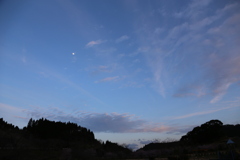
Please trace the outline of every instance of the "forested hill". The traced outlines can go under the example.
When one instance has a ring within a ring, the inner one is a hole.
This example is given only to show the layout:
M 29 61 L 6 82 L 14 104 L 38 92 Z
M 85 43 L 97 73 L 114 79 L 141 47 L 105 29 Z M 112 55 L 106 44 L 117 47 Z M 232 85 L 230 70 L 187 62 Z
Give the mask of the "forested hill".
M 20 129 L 13 125 L 6 122 L 1 117 L 0 122 L 0 159 L 54 159 L 57 157 L 66 157 L 68 160 L 68 156 L 73 157 L 79 159 L 91 159 L 94 157 L 110 157 L 115 156 L 119 157 L 124 157 L 128 156 L 132 152 L 129 149 L 115 143 L 108 141 L 105 143 L 101 141 L 95 139 L 93 132 L 86 128 L 80 126 L 74 123 L 66 122 L 68 123 L 51 121 L 43 118 L 36 120 L 30 119 L 26 127 Z
M 169 149 L 178 147 L 189 146 L 196 146 L 205 145 L 222 142 L 225 144 L 229 138 L 235 138 L 240 139 L 240 124 L 234 125 L 229 125 L 231 124 L 223 125 L 222 121 L 216 120 L 211 120 L 201 125 L 194 128 L 185 135 L 181 137 L 182 138 L 178 141 L 173 142 L 155 143 L 151 143 L 147 145 L 140 149 L 141 150 L 149 151 L 150 150 L 162 149 L 166 148 Z
M 48 121 L 50 120 L 45 119 L 41 118 L 43 119 L 36 120 L 30 119 L 28 123 L 27 127 L 24 127 L 23 130 L 28 132 L 35 136 L 36 138 L 47 139 L 54 139 L 71 140 L 90 143 L 90 142 L 94 142 L 95 140 L 93 132 L 88 129 L 77 125 L 77 124 L 69 122 L 66 123 L 62 122 Z
M 217 120 L 211 120 L 205 123 L 200 126 L 195 127 L 192 131 L 190 131 L 180 139 L 180 142 L 198 144 L 205 144 L 214 142 L 219 140 L 224 137 L 240 137 L 240 124 L 234 125 L 223 125 L 223 123 L 221 121 Z
M 236 144 L 240 144 L 240 125 L 224 125 L 220 120 L 212 120 L 194 128 L 185 135 L 178 141 L 173 142 L 153 143 L 146 145 L 142 148 L 134 152 L 125 147 L 109 141 L 103 142 L 95 139 L 93 132 L 86 128 L 80 126 L 74 123 L 66 122 L 68 123 L 51 121 L 43 118 L 36 120 L 30 119 L 26 127 L 22 129 L 6 122 L 1 117 L 0 122 L 0 159 L 23 159 L 27 160 L 34 159 L 71 159 L 112 159 L 116 158 L 120 159 L 129 158 L 147 158 L 155 156 L 156 157 L 166 157 L 170 155 L 184 156 L 180 158 L 186 159 L 186 154 L 192 153 L 198 151 L 203 146 L 207 149 L 212 149 L 212 151 L 219 150 L 226 150 L 226 142 L 231 136 L 236 143 Z M 236 149 L 240 147 L 235 144 Z
M 86 128 L 80 126 L 74 123 L 66 122 L 68 123 L 51 121 L 44 118 L 37 120 L 30 119 L 27 126 L 21 129 L 6 122 L 1 118 L 0 121 L 0 128 L 1 140 L 0 147 L 3 148 L 20 148 L 18 147 L 25 148 L 63 148 L 70 147 L 74 146 L 83 147 L 87 144 L 96 145 L 100 143 L 95 139 L 93 132 Z

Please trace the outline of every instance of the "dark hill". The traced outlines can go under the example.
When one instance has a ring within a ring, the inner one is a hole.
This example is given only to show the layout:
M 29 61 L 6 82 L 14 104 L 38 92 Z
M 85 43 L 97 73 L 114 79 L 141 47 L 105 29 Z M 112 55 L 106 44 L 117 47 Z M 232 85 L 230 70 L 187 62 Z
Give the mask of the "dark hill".
M 188 160 L 190 156 L 194 156 L 191 158 L 196 158 L 196 156 L 200 156 L 199 158 L 204 155 L 209 156 L 210 152 L 212 155 L 212 157 L 206 157 L 206 159 L 216 159 L 220 155 L 224 158 L 231 156 L 231 153 L 229 153 L 229 150 L 232 146 L 235 150 L 240 147 L 240 124 L 234 125 L 223 125 L 222 121 L 216 120 L 211 120 L 203 124 L 194 128 L 181 138 L 180 141 L 175 142 L 161 143 L 151 143 L 138 150 L 134 153 L 135 157 L 147 158 L 150 157 L 154 160 L 154 157 L 167 157 L 171 160 L 175 160 L 179 159 Z M 227 142 L 230 137 L 235 143 L 229 146 Z M 235 158 L 240 157 L 238 153 L 233 151 Z
M 105 159 L 117 157 L 124 158 L 131 154 L 131 150 L 130 150 L 115 143 L 108 141 L 105 143 L 99 141 L 95 139 L 93 132 L 86 128 L 70 122 L 58 122 L 52 121 L 42 118 L 38 120 L 30 119 L 27 126 L 22 129 L 17 128 L 13 125 L 6 122 L 1 117 L 0 122 L 0 159 L 9 159 L 7 160 L 16 159 L 23 159 L 28 160 L 33 159 L 37 160 L 48 159 L 54 160 L 69 159 Z
M 41 118 L 43 119 L 35 120 L 30 119 L 28 123 L 27 127 L 24 127 L 24 131 L 28 132 L 37 138 L 44 139 L 59 139 L 73 141 L 78 141 L 82 143 L 90 143 L 95 141 L 94 135 L 93 132 L 88 129 L 77 125 L 78 124 L 67 122 L 69 123 L 51 121 Z

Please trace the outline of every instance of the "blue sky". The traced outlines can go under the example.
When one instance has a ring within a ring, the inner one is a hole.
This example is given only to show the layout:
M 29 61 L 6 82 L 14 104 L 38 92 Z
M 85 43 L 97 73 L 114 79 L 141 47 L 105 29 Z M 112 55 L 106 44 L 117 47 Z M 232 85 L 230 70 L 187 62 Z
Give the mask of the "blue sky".
M 96 138 L 104 141 L 109 140 L 134 147 L 139 147 L 154 140 L 178 139 L 194 127 L 212 119 L 219 119 L 225 124 L 233 124 L 240 123 L 240 33 L 240 4 L 238 0 L 191 0 L 173 1 L 159 0 L 113 0 L 94 1 L 62 0 L 25 0 L 21 1 L 15 0 L 9 1 L 5 0 L 0 3 L 0 109 L 0 116 L 9 122 L 20 127 L 26 126 L 28 121 L 31 117 L 36 119 L 43 117 L 57 121 L 72 121 L 95 132 Z

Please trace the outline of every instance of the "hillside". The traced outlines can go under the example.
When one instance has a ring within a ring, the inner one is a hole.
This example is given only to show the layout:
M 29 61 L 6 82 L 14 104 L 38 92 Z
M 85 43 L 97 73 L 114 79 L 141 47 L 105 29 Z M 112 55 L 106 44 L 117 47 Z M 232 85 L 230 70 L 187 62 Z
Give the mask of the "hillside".
M 30 119 L 26 127 L 22 129 L 6 122 L 1 117 L 0 122 L 0 159 L 23 159 L 27 160 L 34 159 L 40 160 L 45 159 L 57 160 L 70 159 L 109 159 L 144 158 L 151 158 L 153 159 L 157 157 L 164 158 L 168 158 L 169 160 L 180 159 L 186 160 L 194 156 L 206 155 L 208 159 L 214 159 L 220 155 L 225 159 L 229 159 L 230 147 L 234 147 L 234 153 L 235 157 L 239 157 L 240 141 L 240 125 L 229 125 L 231 124 L 224 125 L 220 120 L 212 120 L 194 128 L 185 135 L 178 141 L 173 142 L 155 143 L 151 143 L 134 152 L 127 148 L 109 141 L 103 142 L 96 140 L 93 132 L 86 128 L 70 122 L 58 122 L 52 121 L 42 118 L 38 120 Z M 229 145 L 226 144 L 229 138 L 236 143 Z M 210 153 L 212 157 L 208 157 Z
M 128 156 L 131 152 L 130 150 L 110 141 L 103 143 L 95 139 L 93 132 L 86 128 L 80 126 L 74 123 L 66 122 L 68 123 L 51 121 L 46 119 L 42 119 L 36 120 L 30 119 L 27 126 L 21 129 L 13 125 L 6 122 L 1 118 L 0 121 L 0 159 L 23 159 L 27 160 L 34 159 L 67 159 L 71 158 L 82 159 L 89 159 L 105 157 L 105 158 L 120 157 L 124 158 Z
M 156 143 L 151 143 L 136 151 L 136 155 L 140 155 L 143 157 L 165 157 L 181 159 L 187 159 L 191 156 L 207 155 L 211 153 L 214 156 L 210 158 L 217 158 L 222 151 L 223 158 L 225 155 L 225 158 L 231 156 L 229 148 L 234 147 L 234 152 L 236 157 L 239 157 L 240 145 L 240 124 L 234 125 L 223 125 L 222 121 L 216 120 L 212 120 L 194 128 L 185 135 L 178 141 L 174 142 Z M 227 144 L 227 142 L 230 138 L 235 144 Z

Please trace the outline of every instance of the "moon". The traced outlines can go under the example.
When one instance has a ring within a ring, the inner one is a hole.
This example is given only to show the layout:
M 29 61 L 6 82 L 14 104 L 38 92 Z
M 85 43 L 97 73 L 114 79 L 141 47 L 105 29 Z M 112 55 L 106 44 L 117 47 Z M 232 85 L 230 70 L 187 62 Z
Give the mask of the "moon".
M 72 55 L 74 56 L 75 54 L 73 51 Z

